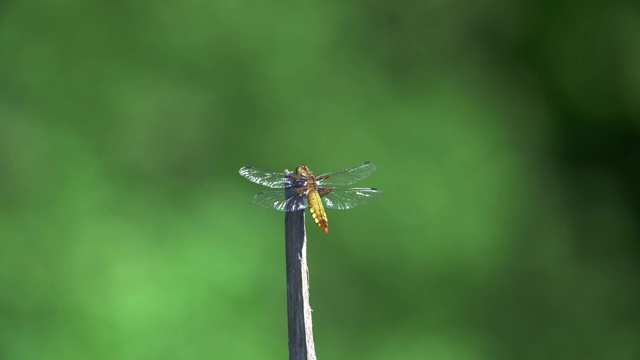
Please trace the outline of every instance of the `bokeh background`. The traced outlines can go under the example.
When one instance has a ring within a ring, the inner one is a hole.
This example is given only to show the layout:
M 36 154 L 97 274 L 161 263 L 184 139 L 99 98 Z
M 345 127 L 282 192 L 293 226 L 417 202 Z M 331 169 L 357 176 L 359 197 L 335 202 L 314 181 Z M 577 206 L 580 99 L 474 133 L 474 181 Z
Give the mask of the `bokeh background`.
M 218 1 L 13 1 L 0 1 L 0 359 L 287 359 L 287 338 L 283 214 L 254 206 L 250 199 L 262 189 L 237 175 L 244 164 L 278 172 L 306 163 L 318 174 L 373 160 L 379 169 L 359 185 L 381 188 L 385 199 L 357 210 L 330 212 L 331 233 L 324 234 L 307 219 L 312 302 L 317 353 L 320 359 L 640 359 L 639 217 L 640 213 L 640 3 L 633 1 L 341 1 L 302 2 Z

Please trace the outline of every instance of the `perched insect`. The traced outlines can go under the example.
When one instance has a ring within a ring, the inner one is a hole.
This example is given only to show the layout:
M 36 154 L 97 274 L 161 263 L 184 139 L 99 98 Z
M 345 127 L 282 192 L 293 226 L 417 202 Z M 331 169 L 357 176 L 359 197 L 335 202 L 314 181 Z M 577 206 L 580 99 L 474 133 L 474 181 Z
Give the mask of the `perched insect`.
M 288 171 L 284 173 L 272 172 L 267 172 L 251 167 L 242 167 L 239 172 L 242 176 L 255 183 L 272 188 L 278 188 L 286 190 L 274 190 L 257 193 L 253 200 L 255 204 L 280 211 L 299 211 L 308 207 L 317 225 L 326 233 L 328 232 L 328 221 L 325 208 L 345 210 L 371 202 L 382 197 L 382 192 L 374 188 L 351 188 L 339 187 L 353 184 L 369 176 L 376 168 L 375 163 L 366 162 L 353 167 L 316 176 L 311 172 L 307 166 L 302 165 L 297 167 L 294 173 Z

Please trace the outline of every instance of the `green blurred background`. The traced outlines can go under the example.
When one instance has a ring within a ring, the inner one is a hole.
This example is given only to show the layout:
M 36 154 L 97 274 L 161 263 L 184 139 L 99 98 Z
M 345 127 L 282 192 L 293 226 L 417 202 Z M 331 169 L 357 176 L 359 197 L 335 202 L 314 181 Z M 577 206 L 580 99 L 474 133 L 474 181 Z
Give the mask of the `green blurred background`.
M 326 236 L 307 219 L 315 339 L 319 359 L 640 359 L 639 217 L 640 213 L 640 4 L 632 1 L 374 1 L 270 2 L 248 1 L 0 1 L 0 359 L 287 359 L 287 342 L 283 214 L 254 206 L 251 199 L 262 188 L 238 176 L 238 169 L 246 164 L 275 172 L 306 163 L 318 174 L 373 160 L 379 169 L 359 185 L 381 188 L 385 199 L 357 210 L 328 212 L 332 231 Z

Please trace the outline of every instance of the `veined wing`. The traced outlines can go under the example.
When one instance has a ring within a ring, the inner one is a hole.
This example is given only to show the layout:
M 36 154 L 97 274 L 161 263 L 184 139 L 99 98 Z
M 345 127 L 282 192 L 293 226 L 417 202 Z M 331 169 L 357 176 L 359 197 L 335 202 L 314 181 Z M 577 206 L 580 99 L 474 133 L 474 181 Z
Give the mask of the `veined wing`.
M 349 209 L 372 202 L 381 198 L 383 195 L 380 190 L 373 188 L 335 188 L 323 196 L 324 204 L 325 208 L 344 210 Z M 322 188 L 320 192 L 321 194 L 324 192 Z
M 291 190 L 290 196 L 285 197 L 285 190 L 273 190 L 269 191 L 261 192 L 255 195 L 253 202 L 258 205 L 267 208 L 274 209 L 280 211 L 296 211 L 305 209 L 308 206 L 306 196 Z
M 285 188 L 287 184 L 287 180 L 284 172 L 268 172 L 249 166 L 244 166 L 239 171 L 240 175 L 253 182 L 262 185 L 272 188 Z
M 345 169 L 317 176 L 317 179 L 321 185 L 334 186 L 344 186 L 353 184 L 367 177 L 376 169 L 376 165 L 371 162 L 364 162 L 364 163 Z

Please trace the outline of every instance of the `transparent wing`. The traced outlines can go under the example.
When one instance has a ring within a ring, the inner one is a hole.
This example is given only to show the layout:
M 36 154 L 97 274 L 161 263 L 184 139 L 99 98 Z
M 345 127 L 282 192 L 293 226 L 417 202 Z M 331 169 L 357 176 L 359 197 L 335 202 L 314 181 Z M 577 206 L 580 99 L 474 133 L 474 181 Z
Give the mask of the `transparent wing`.
M 258 205 L 267 208 L 274 209 L 280 211 L 296 211 L 305 209 L 307 206 L 307 200 L 305 195 L 292 191 L 290 196 L 286 197 L 284 189 L 279 191 L 275 190 L 271 191 L 261 192 L 255 195 L 253 202 Z
M 371 162 L 364 162 L 364 163 L 345 169 L 321 175 L 316 177 L 320 184 L 330 186 L 344 186 L 353 184 L 369 176 L 372 172 L 376 170 L 376 165 Z
M 330 192 L 320 191 L 321 195 L 325 193 L 323 197 L 325 208 L 343 210 L 349 209 L 372 202 L 381 198 L 383 195 L 380 190 L 373 188 L 333 188 Z
M 284 172 L 267 172 L 253 167 L 245 166 L 239 170 L 240 175 L 253 182 L 262 185 L 272 188 L 285 188 L 287 181 Z

